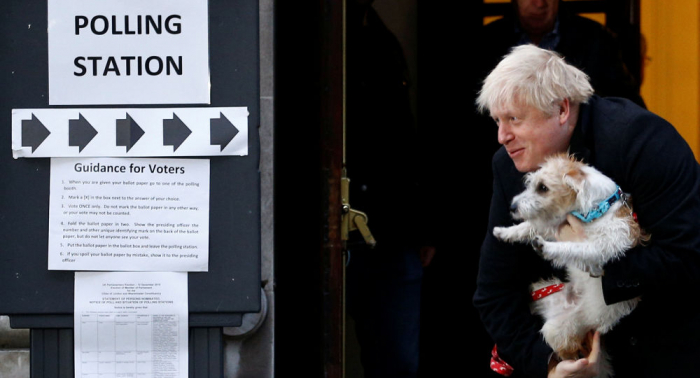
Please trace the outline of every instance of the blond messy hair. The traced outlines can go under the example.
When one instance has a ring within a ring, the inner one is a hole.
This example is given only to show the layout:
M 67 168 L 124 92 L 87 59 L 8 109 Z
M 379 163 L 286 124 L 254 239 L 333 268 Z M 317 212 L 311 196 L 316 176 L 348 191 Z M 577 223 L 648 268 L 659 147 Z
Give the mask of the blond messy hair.
M 587 102 L 594 92 L 590 84 L 588 75 L 577 68 L 565 62 L 563 58 L 555 52 L 540 48 L 534 45 L 521 45 L 512 49 L 491 72 L 484 81 L 476 102 L 479 112 L 483 113 L 497 109 L 507 109 L 517 105 L 531 106 L 538 109 L 548 116 L 552 115 L 564 99 L 568 99 L 572 104 L 579 104 Z

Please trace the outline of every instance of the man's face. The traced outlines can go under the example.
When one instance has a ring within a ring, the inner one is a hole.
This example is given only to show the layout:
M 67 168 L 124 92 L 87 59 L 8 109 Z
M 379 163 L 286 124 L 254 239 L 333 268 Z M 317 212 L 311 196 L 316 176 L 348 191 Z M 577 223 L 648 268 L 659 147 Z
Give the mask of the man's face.
M 568 121 L 568 101 L 559 111 L 555 111 L 552 116 L 548 116 L 536 108 L 523 105 L 517 105 L 507 109 L 500 109 L 492 110 L 491 115 L 498 126 L 498 142 L 505 147 L 517 170 L 521 172 L 529 172 L 537 170 L 546 157 L 555 153 L 566 152 L 573 132 L 573 128 Z
M 517 5 L 519 18 L 521 25 L 527 33 L 543 34 L 553 30 L 559 4 L 559 0 L 517 0 Z

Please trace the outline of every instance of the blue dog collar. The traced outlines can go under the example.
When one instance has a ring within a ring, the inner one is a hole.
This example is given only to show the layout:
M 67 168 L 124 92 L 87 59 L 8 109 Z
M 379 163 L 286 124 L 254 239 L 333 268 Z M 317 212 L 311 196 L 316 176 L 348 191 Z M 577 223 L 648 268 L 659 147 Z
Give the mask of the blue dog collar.
M 572 216 L 573 215 L 585 223 L 589 223 L 598 218 L 604 215 L 610 208 L 612 204 L 619 200 L 623 198 L 623 193 L 620 187 L 618 186 L 615 192 L 609 197 L 605 200 L 600 203 L 597 207 L 589 212 L 584 216 L 580 212 L 576 211 L 571 212 Z

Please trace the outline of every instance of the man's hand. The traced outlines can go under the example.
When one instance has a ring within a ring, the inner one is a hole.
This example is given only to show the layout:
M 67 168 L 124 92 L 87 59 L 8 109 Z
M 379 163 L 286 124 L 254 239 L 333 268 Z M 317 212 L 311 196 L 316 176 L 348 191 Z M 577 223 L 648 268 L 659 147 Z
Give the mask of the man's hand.
M 558 363 L 553 359 L 550 363 L 548 378 L 589 378 L 596 377 L 599 373 L 600 343 L 600 332 L 588 333 L 585 348 L 590 351 L 587 357 L 577 360 L 564 360 Z
M 567 214 L 566 219 L 567 221 L 560 226 L 557 233 L 555 237 L 557 241 L 562 241 L 577 242 L 584 241 L 586 237 L 584 225 L 579 219 L 570 214 Z
M 430 265 L 431 262 L 436 252 L 436 248 L 432 246 L 422 246 L 419 251 L 419 255 L 422 265 L 424 268 Z

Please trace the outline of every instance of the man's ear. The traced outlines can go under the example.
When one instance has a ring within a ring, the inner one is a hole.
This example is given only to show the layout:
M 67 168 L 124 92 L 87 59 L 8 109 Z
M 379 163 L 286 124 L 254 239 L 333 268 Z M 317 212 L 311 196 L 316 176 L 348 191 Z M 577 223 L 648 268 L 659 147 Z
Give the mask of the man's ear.
M 569 99 L 567 98 L 566 98 L 560 102 L 558 108 L 558 113 L 559 121 L 560 125 L 564 125 L 568 121 L 570 116 L 571 116 L 571 104 Z

